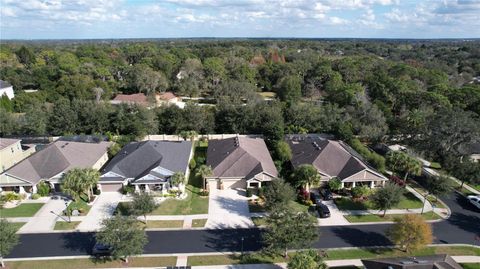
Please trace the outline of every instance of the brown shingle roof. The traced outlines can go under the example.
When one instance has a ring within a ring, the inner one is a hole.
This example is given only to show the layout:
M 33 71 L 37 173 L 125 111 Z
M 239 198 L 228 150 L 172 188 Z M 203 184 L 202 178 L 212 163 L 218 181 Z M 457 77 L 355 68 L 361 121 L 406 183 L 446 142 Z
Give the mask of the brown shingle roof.
M 233 138 L 210 140 L 207 152 L 207 164 L 212 167 L 214 176 L 219 177 L 231 177 L 246 178 L 248 179 L 259 173 L 264 172 L 274 177 L 276 177 L 278 173 L 263 139 L 258 138 L 238 137 Z
M 164 100 L 168 100 L 166 101 L 173 99 L 177 97 L 174 93 L 170 92 L 165 92 L 161 94 L 158 94 L 159 99 Z
M 295 168 L 303 164 L 312 164 L 321 173 L 331 177 L 337 177 L 342 180 L 365 170 L 371 171 L 379 180 L 384 179 L 383 176 L 369 167 L 357 156 L 350 151 L 354 151 L 341 141 L 330 140 L 322 138 L 318 136 L 304 135 L 296 135 L 287 137 L 287 142 L 290 146 L 292 151 L 292 157 L 291 162 L 294 168 Z
M 1 138 L 0 139 L 0 150 L 2 150 L 7 147 L 18 142 L 19 141 L 21 140 L 17 139 Z
M 141 104 L 143 105 L 148 103 L 146 95 L 142 93 L 138 93 L 136 94 L 132 94 L 128 95 L 124 94 L 118 94 L 112 101 L 112 103 L 132 103 Z
M 37 183 L 42 179 L 47 179 L 73 168 L 86 168 L 91 167 L 106 153 L 112 142 L 88 143 L 61 141 L 56 141 L 37 153 L 22 161 L 5 172 L 7 174 L 27 181 L 33 184 Z

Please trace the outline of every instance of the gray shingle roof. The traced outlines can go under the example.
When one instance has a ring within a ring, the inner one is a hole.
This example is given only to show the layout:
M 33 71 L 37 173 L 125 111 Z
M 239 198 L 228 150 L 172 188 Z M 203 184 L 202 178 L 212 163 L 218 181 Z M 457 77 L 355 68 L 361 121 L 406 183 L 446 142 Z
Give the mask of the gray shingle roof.
M 188 141 L 144 141 L 140 142 L 132 142 L 123 147 L 119 152 L 107 165 L 102 171 L 102 173 L 112 172 L 125 178 L 130 178 L 137 179 L 151 172 L 151 170 L 159 166 L 174 172 L 184 172 L 187 168 L 192 147 L 192 142 Z
M 209 140 L 209 144 L 207 152 L 207 164 L 212 167 L 214 176 L 219 177 L 229 177 L 250 178 L 259 173 L 265 172 L 276 178 L 278 173 L 269 152 L 263 139 L 258 138 L 238 137 L 234 138 Z
M 17 164 L 4 173 L 27 181 L 33 184 L 37 183 L 42 179 L 48 179 L 63 172 L 66 172 L 73 168 L 86 168 L 91 167 L 106 153 L 112 142 L 88 143 L 57 141 Z
M 8 88 L 8 87 L 12 86 L 9 82 L 1 80 L 0 81 L 0 89 Z
M 319 172 L 330 177 L 337 177 L 342 180 L 347 178 L 363 170 L 367 169 L 375 172 L 372 168 L 362 161 L 360 156 L 352 149 L 347 145 L 340 141 L 330 140 L 314 135 L 296 135 L 292 136 L 288 136 L 286 140 L 290 146 L 292 151 L 292 157 L 291 162 L 294 168 L 295 168 L 303 164 L 310 164 L 317 168 Z

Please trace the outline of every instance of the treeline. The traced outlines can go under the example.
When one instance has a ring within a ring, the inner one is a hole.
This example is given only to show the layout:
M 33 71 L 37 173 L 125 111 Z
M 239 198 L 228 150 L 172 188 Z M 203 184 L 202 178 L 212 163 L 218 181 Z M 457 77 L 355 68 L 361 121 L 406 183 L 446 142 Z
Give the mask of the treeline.
M 464 154 L 469 143 L 479 140 L 480 86 L 472 82 L 472 78 L 480 75 L 480 42 L 421 42 L 278 40 L 211 41 L 174 40 L 161 42 L 117 42 L 109 44 L 64 44 L 14 43 L 2 44 L 0 51 L 0 78 L 14 84 L 16 97 L 11 101 L 3 97 L 0 103 L 0 135 L 22 134 L 41 135 L 57 135 L 79 133 L 113 133 L 140 136 L 151 133 L 176 133 L 192 129 L 198 133 L 262 133 L 273 142 L 287 133 L 326 132 L 347 140 L 355 136 L 364 141 L 375 142 L 394 138 L 410 144 L 432 157 L 456 156 Z M 130 93 L 144 92 L 148 95 L 171 90 L 180 95 L 214 97 L 216 106 L 212 107 L 189 105 L 183 110 L 176 107 L 165 107 L 153 109 L 131 106 L 110 106 L 107 101 L 119 92 Z M 273 92 L 278 96 L 272 101 L 264 101 L 258 93 Z M 39 90 L 33 93 L 22 90 Z

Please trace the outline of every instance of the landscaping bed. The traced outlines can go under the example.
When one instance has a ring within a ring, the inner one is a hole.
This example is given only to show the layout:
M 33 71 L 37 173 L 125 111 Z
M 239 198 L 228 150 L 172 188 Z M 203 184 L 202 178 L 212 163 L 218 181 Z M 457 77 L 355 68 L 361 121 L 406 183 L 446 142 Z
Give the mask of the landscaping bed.
M 82 222 L 78 221 L 73 221 L 69 222 L 63 221 L 58 221 L 55 223 L 54 230 L 72 230 L 76 229 L 76 227 Z
M 367 215 L 346 215 L 344 216 L 348 221 L 352 223 L 371 222 L 379 222 L 394 221 L 394 219 L 400 217 L 404 216 L 404 214 L 388 214 L 384 216 L 386 217 L 382 217 L 382 214 L 379 215 L 375 214 L 369 214 Z M 438 220 L 442 218 L 439 215 L 435 213 L 430 211 L 423 214 L 417 214 L 421 216 L 426 220 Z
M 95 268 L 122 268 L 127 266 L 121 260 L 113 261 L 98 259 L 87 259 L 73 259 L 51 260 L 22 261 L 6 262 L 7 268 L 12 269 L 25 269 L 38 268 L 61 269 Z M 135 257 L 129 258 L 128 267 L 157 267 L 176 266 L 176 257 Z
M 2 218 L 19 217 L 31 217 L 35 215 L 45 204 L 43 203 L 23 203 L 13 208 L 0 208 L 0 215 Z

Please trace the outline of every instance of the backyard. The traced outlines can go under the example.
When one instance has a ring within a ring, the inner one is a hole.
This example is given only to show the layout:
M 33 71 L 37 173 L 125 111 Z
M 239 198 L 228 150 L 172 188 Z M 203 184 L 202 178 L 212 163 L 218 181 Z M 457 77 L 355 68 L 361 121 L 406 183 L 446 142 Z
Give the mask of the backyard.
M 31 217 L 35 215 L 45 204 L 43 203 L 23 203 L 13 208 L 0 208 L 0 216 L 4 218 L 15 217 Z

